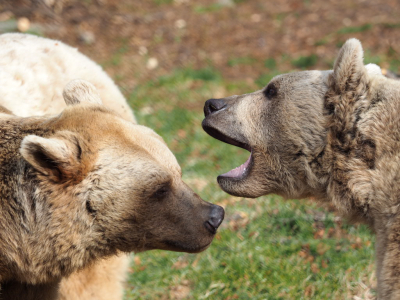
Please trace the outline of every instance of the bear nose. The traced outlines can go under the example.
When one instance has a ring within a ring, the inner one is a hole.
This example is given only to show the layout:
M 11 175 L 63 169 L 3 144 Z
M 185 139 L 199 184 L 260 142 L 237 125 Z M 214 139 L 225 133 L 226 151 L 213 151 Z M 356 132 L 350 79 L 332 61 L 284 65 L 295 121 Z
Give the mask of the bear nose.
M 209 216 L 209 220 L 204 223 L 205 226 L 207 230 L 214 234 L 216 233 L 218 228 L 222 222 L 224 218 L 224 209 L 221 207 L 217 205 L 213 205 Z
M 227 105 L 224 100 L 225 99 L 210 99 L 205 102 L 204 111 L 205 117 L 206 117 L 211 114 L 221 110 L 227 106 Z

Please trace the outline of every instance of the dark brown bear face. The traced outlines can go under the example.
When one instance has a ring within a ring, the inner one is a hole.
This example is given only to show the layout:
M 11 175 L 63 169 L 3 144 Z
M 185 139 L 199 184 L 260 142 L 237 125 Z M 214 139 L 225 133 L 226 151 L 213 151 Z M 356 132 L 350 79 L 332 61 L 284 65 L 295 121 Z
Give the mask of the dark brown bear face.
M 374 102 L 371 95 L 360 95 L 359 86 L 368 86 L 369 77 L 382 76 L 379 66 L 371 64 L 364 66 L 362 46 L 358 40 L 350 39 L 341 49 L 332 71 L 304 71 L 276 76 L 264 89 L 248 94 L 218 99 L 209 99 L 204 106 L 205 118 L 202 124 L 205 131 L 213 137 L 229 144 L 244 148 L 251 152 L 249 159 L 241 166 L 218 177 L 218 183 L 224 191 L 237 196 L 256 197 L 274 192 L 288 198 L 301 198 L 309 196 L 324 197 L 331 163 L 324 155 L 325 146 L 336 147 L 328 141 L 330 132 L 339 132 L 346 137 L 355 128 L 346 128 L 361 118 L 361 109 L 353 114 L 346 112 L 346 108 L 351 106 L 340 99 L 348 97 L 352 101 L 359 99 L 365 99 L 359 106 Z M 333 128 L 330 120 L 333 115 L 337 118 L 335 128 Z M 332 139 L 341 139 L 334 135 Z M 327 162 L 323 167 L 323 160 Z
M 224 191 L 236 196 L 255 197 L 271 193 L 279 194 L 286 197 L 299 198 L 307 196 L 310 189 L 307 182 L 307 160 L 316 158 L 325 145 L 326 132 L 324 128 L 323 115 L 323 98 L 327 88 L 327 79 L 329 72 L 313 71 L 306 71 L 277 76 L 263 89 L 253 93 L 219 99 L 209 99 L 204 106 L 205 118 L 202 124 L 205 131 L 213 137 L 230 144 L 246 149 L 251 153 L 249 159 L 242 165 L 218 177 L 218 183 Z
M 224 210 L 220 207 L 204 201 L 196 194 L 182 181 L 180 168 L 175 158 L 160 137 L 150 130 L 142 126 L 127 124 L 122 121 L 128 128 L 123 130 L 117 129 L 123 141 L 119 143 L 115 141 L 107 141 L 101 149 L 94 167 L 95 171 L 87 176 L 84 182 L 95 182 L 98 177 L 97 187 L 91 186 L 92 190 L 84 200 L 89 202 L 95 224 L 108 240 L 119 249 L 125 251 L 142 251 L 156 249 L 191 252 L 199 252 L 204 250 L 210 245 L 216 232 L 224 217 Z
M 90 84 L 78 80 L 63 93 L 68 106 L 62 114 L 45 122 L 40 126 L 47 126 L 45 136 L 29 135 L 23 139 L 20 151 L 24 159 L 35 169 L 39 183 L 37 194 L 44 199 L 49 207 L 49 230 L 70 230 L 68 237 L 71 241 L 56 241 L 62 244 L 71 244 L 75 247 L 85 247 L 107 255 L 116 251 L 143 251 L 153 249 L 162 249 L 176 251 L 197 252 L 205 250 L 211 243 L 216 232 L 224 217 L 224 208 L 204 201 L 182 182 L 181 170 L 175 158 L 160 136 L 149 128 L 127 122 L 100 104 L 99 95 L 94 95 Z

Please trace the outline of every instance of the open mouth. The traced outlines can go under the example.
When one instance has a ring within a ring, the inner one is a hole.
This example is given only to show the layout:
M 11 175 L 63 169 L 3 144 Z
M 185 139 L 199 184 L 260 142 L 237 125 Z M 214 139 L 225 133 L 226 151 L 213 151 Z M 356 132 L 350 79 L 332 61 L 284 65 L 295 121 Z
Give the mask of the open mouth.
M 246 162 L 239 166 L 233 169 L 226 173 L 219 175 L 218 178 L 231 179 L 241 180 L 246 177 L 249 173 L 253 165 L 253 152 L 250 146 L 246 143 L 237 140 L 222 133 L 216 129 L 207 125 L 203 123 L 203 128 L 208 134 L 214 138 L 219 140 L 225 143 L 239 147 L 248 150 L 250 153 L 250 155 Z
M 245 163 L 233 169 L 226 173 L 220 175 L 219 177 L 227 177 L 241 179 L 247 175 L 249 171 L 252 164 L 252 152 L 249 157 Z

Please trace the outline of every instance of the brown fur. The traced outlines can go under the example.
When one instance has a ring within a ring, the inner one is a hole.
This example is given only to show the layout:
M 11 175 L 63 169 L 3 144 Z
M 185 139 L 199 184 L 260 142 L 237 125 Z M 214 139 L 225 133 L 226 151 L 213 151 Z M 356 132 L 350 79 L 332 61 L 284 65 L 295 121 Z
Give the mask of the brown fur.
M 46 294 L 48 299 L 55 299 L 59 280 L 101 259 L 123 252 L 163 249 L 175 251 L 198 252 L 207 248 L 216 232 L 210 231 L 208 222 L 213 222 L 217 228 L 223 217 L 223 209 L 203 201 L 182 182 L 180 168 L 175 158 L 158 135 L 148 128 L 127 122 L 100 104 L 91 104 L 88 98 L 85 102 L 69 106 L 60 115 L 53 117 L 35 117 L 23 118 L 4 113 L 0 114 L 0 245 L 0 281 L 5 299 L 42 299 L 42 294 Z M 73 93 L 82 89 L 72 89 Z
M 205 107 L 206 118 L 203 122 L 204 129 L 213 136 L 226 142 L 251 149 L 251 162 L 245 172 L 238 177 L 218 176 L 220 187 L 232 195 L 255 197 L 271 193 L 276 193 L 289 198 L 301 198 L 311 196 L 334 204 L 340 213 L 353 221 L 366 222 L 377 234 L 376 250 L 379 299 L 400 299 L 400 188 L 400 121 L 398 116 L 400 109 L 400 82 L 383 77 L 376 66 L 364 66 L 362 48 L 359 41 L 352 39 L 345 43 L 338 56 L 333 71 L 307 71 L 281 75 L 273 78 L 265 89 L 249 94 L 209 100 Z
M 123 299 L 123 290 L 120 284 L 125 281 L 125 272 L 120 271 L 127 269 L 127 261 L 124 254 L 116 256 L 113 256 L 107 259 L 102 260 L 93 265 L 78 272 L 73 273 L 73 275 L 65 279 L 63 279 L 60 285 L 59 300 L 82 299 L 102 299 L 112 300 L 117 299 Z
M 66 106 L 62 93 L 64 86 L 73 79 L 80 78 L 88 81 L 96 87 L 105 106 L 114 110 L 125 120 L 136 123 L 134 115 L 125 98 L 112 80 L 101 67 L 77 50 L 61 42 L 32 35 L 17 33 L 0 34 L 0 67 L 2 75 L 0 87 L 0 104 L 17 115 L 23 117 L 60 114 Z M 86 269 L 63 279 L 60 286 L 60 299 L 87 300 L 123 300 L 124 278 L 127 274 L 130 254 L 111 257 L 91 265 Z M 82 280 L 86 273 L 90 280 Z M 81 296 L 77 297 L 77 290 L 82 291 Z M 96 282 L 102 282 L 100 290 Z M 74 101 L 73 97 L 66 100 Z

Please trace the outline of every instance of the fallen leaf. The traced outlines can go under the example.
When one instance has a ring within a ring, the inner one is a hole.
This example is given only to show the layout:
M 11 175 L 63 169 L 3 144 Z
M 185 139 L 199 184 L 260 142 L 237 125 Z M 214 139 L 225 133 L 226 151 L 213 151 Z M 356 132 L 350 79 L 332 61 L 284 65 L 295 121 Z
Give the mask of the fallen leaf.
M 191 290 L 190 287 L 189 287 L 185 285 L 176 285 L 178 286 L 173 286 L 170 291 L 170 298 L 176 300 L 181 300 L 187 298 L 190 293 Z
M 182 139 L 186 137 L 187 135 L 186 131 L 182 129 L 179 129 L 177 133 L 178 137 L 182 138 Z
M 314 287 L 310 285 L 306 287 L 304 291 L 304 295 L 307 297 L 309 297 L 313 295 L 314 293 Z
M 248 214 L 244 212 L 238 211 L 240 212 L 235 212 L 230 219 L 229 224 L 230 228 L 234 231 L 236 231 L 240 228 L 245 227 L 249 222 Z
M 178 269 L 176 270 L 182 269 L 188 266 L 189 263 L 187 261 L 183 260 L 179 260 L 175 262 L 172 266 L 173 269 Z
M 307 251 L 305 251 L 304 249 L 299 251 L 299 256 L 303 258 L 306 258 L 308 255 Z
M 191 266 L 194 267 L 196 267 L 197 266 L 199 261 L 200 261 L 201 257 L 200 255 L 197 255 L 196 259 L 194 260 Z
M 317 246 L 317 253 L 322 256 L 323 255 L 331 248 L 326 244 L 324 243 L 319 243 Z
M 323 238 L 325 231 L 324 229 L 319 229 L 318 231 L 314 233 L 314 239 L 319 239 Z
M 134 256 L 134 260 L 133 258 L 134 262 L 134 264 L 138 266 L 142 265 L 141 264 L 141 260 L 139 256 Z
M 311 271 L 314 273 L 318 273 L 320 271 L 317 264 L 316 263 L 312 263 L 311 266 Z
M 304 260 L 307 262 L 313 262 L 315 260 L 314 256 L 310 255 Z
M 322 260 L 321 265 L 322 268 L 327 268 L 328 266 L 328 264 L 326 260 Z
M 244 239 L 243 235 L 239 232 L 238 231 L 237 236 L 242 242 Z

